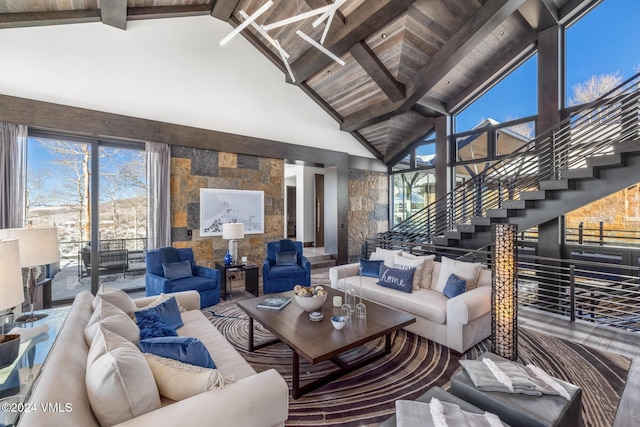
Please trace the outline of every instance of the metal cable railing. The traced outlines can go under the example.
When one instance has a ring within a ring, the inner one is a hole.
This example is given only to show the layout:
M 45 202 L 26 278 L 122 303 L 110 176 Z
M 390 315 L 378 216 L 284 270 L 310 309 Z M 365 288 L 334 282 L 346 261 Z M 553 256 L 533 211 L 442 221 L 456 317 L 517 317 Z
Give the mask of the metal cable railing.
M 443 198 L 427 206 L 384 233 L 380 237 L 397 243 L 412 242 L 432 243 L 433 238 L 462 224 L 470 224 L 471 218 L 484 216 L 491 209 L 501 209 L 505 200 L 519 200 L 522 192 L 538 190 L 541 181 L 562 179 L 567 170 L 585 167 L 587 158 L 613 153 L 613 144 L 639 139 L 639 129 L 638 102 L 640 98 L 640 72 L 597 100 L 582 107 L 553 128 L 549 129 L 511 153 L 497 160 L 483 172 L 457 187 Z

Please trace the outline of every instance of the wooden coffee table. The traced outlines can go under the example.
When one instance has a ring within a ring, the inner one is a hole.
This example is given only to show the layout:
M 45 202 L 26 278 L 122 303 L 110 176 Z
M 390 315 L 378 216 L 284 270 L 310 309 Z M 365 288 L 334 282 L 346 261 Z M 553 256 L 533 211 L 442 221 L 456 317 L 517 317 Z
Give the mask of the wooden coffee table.
M 330 320 L 332 316 L 340 314 L 340 309 L 332 307 L 332 296 L 344 294 L 334 289 L 325 287 L 328 292 L 327 299 L 322 309 L 324 320 L 315 323 L 309 319 L 309 313 L 302 310 L 296 302 L 292 291 L 272 295 L 290 296 L 294 300 L 280 311 L 263 310 L 256 308 L 256 304 L 262 301 L 264 297 L 253 298 L 239 301 L 238 306 L 249 315 L 249 327 L 248 350 L 252 352 L 281 340 L 292 349 L 292 364 L 293 374 L 292 395 L 295 399 L 389 353 L 391 349 L 391 333 L 415 322 L 415 317 L 401 311 L 383 306 L 366 300 L 367 317 L 364 321 L 352 318 L 344 328 L 339 331 L 334 329 Z M 300 386 L 300 355 L 313 365 L 327 360 L 331 361 L 339 368 L 324 377 Z M 339 355 L 382 336 L 386 337 L 384 349 L 351 363 L 340 360 Z M 275 336 L 276 340 L 254 345 L 254 320 L 260 323 Z

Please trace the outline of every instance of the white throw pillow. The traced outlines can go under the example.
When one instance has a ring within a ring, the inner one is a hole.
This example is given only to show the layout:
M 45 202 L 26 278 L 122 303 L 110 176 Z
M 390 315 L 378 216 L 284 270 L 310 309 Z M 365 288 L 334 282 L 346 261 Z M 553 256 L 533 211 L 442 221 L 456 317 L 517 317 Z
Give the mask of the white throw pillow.
M 468 291 L 475 288 L 478 275 L 481 267 L 481 263 L 472 263 L 449 259 L 443 256 L 441 260 L 441 267 L 437 282 L 434 291 L 443 292 L 448 279 L 451 274 L 455 274 L 459 278 L 467 282 L 466 290 Z
M 371 260 L 382 260 L 385 265 L 389 267 L 394 267 L 394 261 L 395 255 L 401 255 L 403 251 L 399 250 L 391 250 L 379 248 L 376 248 L 376 252 L 373 252 L 370 257 Z
M 399 255 L 395 255 L 394 260 L 394 267 L 403 269 L 416 268 L 413 277 L 413 290 L 416 291 L 420 289 L 420 280 L 422 279 L 422 275 L 423 265 L 425 260 L 422 258 L 415 258 L 413 259 Z
M 162 357 L 148 353 L 144 353 L 144 357 L 152 372 L 160 395 L 164 396 L 175 401 L 179 401 L 212 389 L 222 389 L 227 384 L 234 382 L 234 376 L 225 377 L 216 369 L 211 369 L 184 363 L 173 359 Z
M 126 339 L 104 328 L 99 328 L 94 339 L 96 346 L 104 347 L 104 353 L 98 356 L 87 368 L 85 378 L 87 393 L 92 410 L 101 426 L 111 426 L 161 408 L 159 393 L 152 373 L 143 355 L 138 348 Z
M 104 285 L 102 285 L 92 303 L 92 308 L 95 310 L 100 300 L 103 299 L 119 308 L 128 315 L 130 315 L 137 309 L 136 305 L 128 294 L 122 290 Z
M 427 289 L 431 289 L 432 281 L 432 276 L 434 265 L 436 255 L 429 255 L 417 256 L 407 252 L 402 251 L 402 256 L 410 259 L 422 259 L 424 260 L 421 277 L 420 276 L 419 284 L 420 288 Z
M 134 321 L 126 314 L 116 306 L 104 300 L 100 299 L 84 330 L 84 335 L 88 346 L 90 346 L 99 327 L 101 326 L 125 338 L 136 345 L 138 345 L 140 338 L 140 330 Z

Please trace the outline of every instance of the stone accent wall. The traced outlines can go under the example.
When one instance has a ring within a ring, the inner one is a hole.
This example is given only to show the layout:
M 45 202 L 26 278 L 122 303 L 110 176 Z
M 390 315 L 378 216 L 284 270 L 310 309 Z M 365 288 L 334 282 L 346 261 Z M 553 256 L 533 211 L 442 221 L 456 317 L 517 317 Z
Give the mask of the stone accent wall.
M 284 228 L 284 196 L 283 192 L 284 160 L 173 146 L 172 150 L 171 167 L 171 207 L 172 245 L 176 247 L 192 247 L 198 265 L 213 267 L 216 261 L 222 261 L 228 247 L 228 242 L 220 237 L 200 237 L 200 188 L 230 189 L 264 191 L 265 217 L 265 234 L 250 234 L 238 242 L 238 256 L 247 256 L 249 262 L 261 265 L 264 258 L 267 242 L 280 239 Z
M 356 169 L 349 169 L 349 206 L 348 219 L 349 227 L 348 252 L 349 262 L 357 261 L 362 254 L 366 238 L 381 232 L 387 231 L 389 227 L 389 179 L 387 173 L 360 170 Z

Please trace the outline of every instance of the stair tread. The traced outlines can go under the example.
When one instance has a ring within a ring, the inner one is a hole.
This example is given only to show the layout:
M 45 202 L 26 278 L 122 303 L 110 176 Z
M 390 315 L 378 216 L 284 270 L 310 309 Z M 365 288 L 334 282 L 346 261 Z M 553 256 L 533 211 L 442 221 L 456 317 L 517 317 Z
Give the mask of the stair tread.
M 613 144 L 613 151 L 616 153 L 640 153 L 640 140 L 630 140 L 632 141 L 621 142 Z
M 562 171 L 563 178 L 570 179 L 593 179 L 598 177 L 598 171 L 593 167 L 587 166 L 587 167 L 568 169 Z
M 624 165 L 622 155 L 621 153 L 613 153 L 615 154 L 610 154 L 590 157 L 586 159 L 587 165 L 593 167 L 618 167 Z
M 545 190 L 567 190 L 571 188 L 571 182 L 567 179 L 561 179 L 557 180 L 550 180 L 540 181 L 539 184 L 540 189 Z
M 520 199 L 523 200 L 542 200 L 546 199 L 546 192 L 543 190 L 534 190 L 532 191 L 525 191 L 520 193 Z

